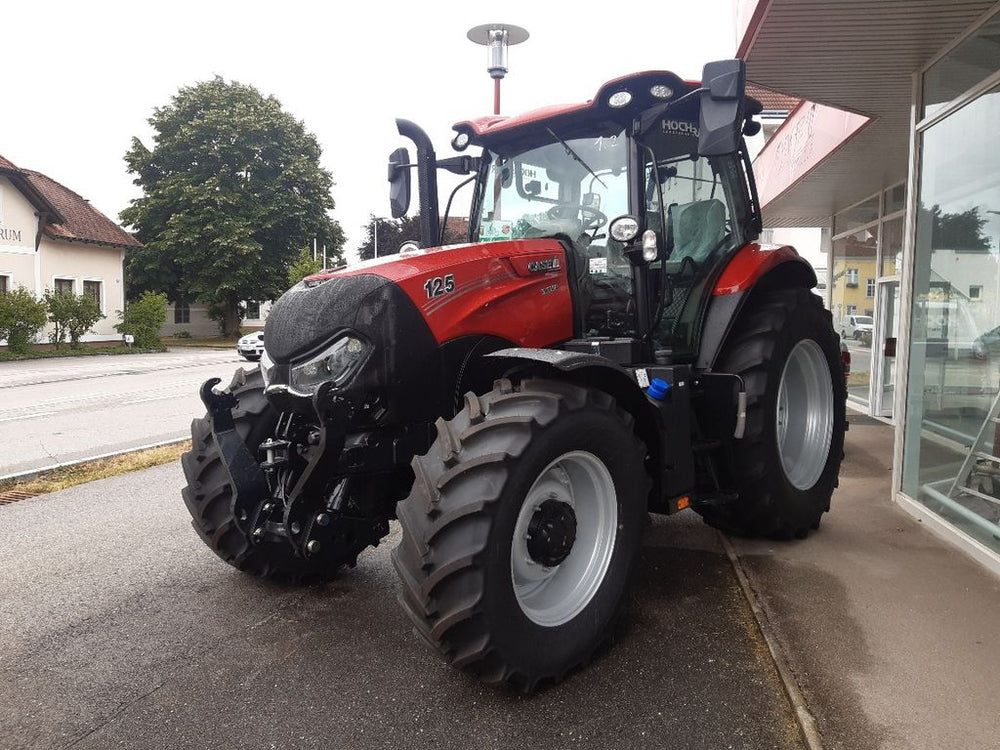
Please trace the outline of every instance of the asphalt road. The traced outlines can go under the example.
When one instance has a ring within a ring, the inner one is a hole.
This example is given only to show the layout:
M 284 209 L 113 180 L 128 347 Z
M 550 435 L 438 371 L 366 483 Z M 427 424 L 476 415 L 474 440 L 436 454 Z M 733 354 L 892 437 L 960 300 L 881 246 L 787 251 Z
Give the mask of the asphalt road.
M 648 529 L 630 622 L 616 646 L 564 683 L 529 697 L 478 684 L 446 666 L 415 636 L 395 601 L 396 580 L 388 557 L 399 531 L 332 583 L 303 588 L 284 587 L 243 576 L 214 557 L 192 531 L 179 496 L 182 479 L 179 465 L 171 464 L 0 507 L 0 748 L 338 748 L 654 748 L 802 748 L 797 728 L 766 649 L 715 534 L 689 513 L 657 521 Z
M 0 476 L 16 473 L 189 435 L 190 419 L 205 412 L 197 393 L 202 381 L 214 376 L 228 383 L 234 371 L 242 366 L 254 366 L 230 350 L 179 348 L 165 353 L 58 358 L 3 363 L 0 368 L 0 443 L 8 447 L 0 455 Z

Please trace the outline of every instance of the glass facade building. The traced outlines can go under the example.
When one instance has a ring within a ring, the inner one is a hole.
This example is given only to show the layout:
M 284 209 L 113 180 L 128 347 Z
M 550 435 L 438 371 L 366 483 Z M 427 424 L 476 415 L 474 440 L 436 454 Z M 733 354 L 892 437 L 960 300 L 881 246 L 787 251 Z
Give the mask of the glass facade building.
M 746 1 L 754 9 L 740 43 L 751 81 L 806 100 L 775 133 L 756 159 L 766 227 L 822 227 L 827 269 L 825 295 L 835 328 L 851 352 L 849 403 L 855 411 L 893 425 L 893 500 L 991 569 L 1000 572 L 1000 2 L 914 2 L 910 16 L 874 0 L 844 6 L 795 0 Z M 855 24 L 861 13 L 880 20 L 869 29 Z M 814 50 L 823 49 L 823 63 L 816 62 Z
M 909 349 L 900 491 L 972 541 L 1000 554 L 1000 209 L 1000 12 L 960 40 L 922 72 L 916 109 L 922 117 L 915 125 L 915 200 L 911 203 L 913 239 L 909 313 Z

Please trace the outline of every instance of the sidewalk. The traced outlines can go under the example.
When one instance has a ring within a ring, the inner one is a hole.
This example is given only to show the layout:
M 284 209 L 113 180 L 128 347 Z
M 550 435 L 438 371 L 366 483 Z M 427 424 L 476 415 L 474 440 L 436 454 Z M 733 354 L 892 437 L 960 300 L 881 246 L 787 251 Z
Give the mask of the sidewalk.
M 852 416 L 840 486 L 819 531 L 803 541 L 787 543 L 732 539 L 733 545 L 816 722 L 826 749 L 863 750 L 874 748 L 992 750 L 1000 745 L 1000 579 L 940 539 L 890 501 L 892 428 L 869 418 Z

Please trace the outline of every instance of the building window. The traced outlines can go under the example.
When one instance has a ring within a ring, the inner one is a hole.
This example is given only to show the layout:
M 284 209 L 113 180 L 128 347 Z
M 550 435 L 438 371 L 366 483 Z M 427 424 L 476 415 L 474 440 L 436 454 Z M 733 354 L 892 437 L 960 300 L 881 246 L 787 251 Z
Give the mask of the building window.
M 83 294 L 92 297 L 97 304 L 98 310 L 103 313 L 102 296 L 102 281 L 85 280 L 83 283 Z
M 870 298 L 874 297 L 875 293 L 875 278 L 868 278 L 866 281 L 866 296 Z
M 246 311 L 245 318 L 249 319 L 260 320 L 260 302 L 251 300 L 246 302 Z
M 886 221 L 882 225 L 881 245 L 882 249 L 881 265 L 878 270 L 877 276 L 890 276 L 895 275 L 899 272 L 901 263 L 904 228 L 904 217 L 900 216 Z
M 10 276 L 6 275 L 0 274 L 0 294 L 6 294 L 10 289 Z
M 996 15 L 928 69 L 923 77 L 923 90 L 924 116 L 928 117 L 942 110 L 951 100 L 997 71 L 997 38 L 1000 33 L 1000 15 Z
M 886 190 L 884 194 L 883 216 L 891 214 L 905 209 L 906 193 L 906 184 L 902 183 Z
M 188 303 L 184 302 L 177 302 L 174 306 L 174 324 L 190 324 L 190 307 Z
M 848 316 L 857 315 L 857 305 L 846 305 L 846 313 Z
M 54 291 L 59 294 L 74 294 L 74 280 L 65 278 L 56 278 L 54 281 Z
M 875 196 L 837 214 L 834 218 L 834 225 L 833 234 L 836 236 L 844 233 L 878 221 L 879 217 L 879 195 Z
M 909 323 L 910 343 L 902 485 L 902 492 L 985 546 L 1000 554 L 1000 483 L 989 469 L 995 462 L 977 460 L 1000 452 L 992 418 L 997 417 L 1000 355 L 992 337 L 1000 319 L 1000 286 L 984 282 L 996 278 L 996 255 L 988 251 L 1000 229 L 1000 218 L 992 212 L 1000 209 L 1000 171 L 996 167 L 1000 146 L 1000 86 L 989 90 L 918 132 L 919 164 L 913 259 L 914 275 Z M 997 65 L 995 56 L 970 60 L 970 77 L 949 79 L 934 69 L 925 77 L 925 93 L 934 86 L 940 95 L 926 97 L 928 112 L 939 111 L 957 88 L 980 77 L 983 64 Z M 958 66 L 963 44 L 937 65 Z
M 848 268 L 846 272 L 846 283 L 848 287 L 857 287 L 859 280 L 859 268 Z

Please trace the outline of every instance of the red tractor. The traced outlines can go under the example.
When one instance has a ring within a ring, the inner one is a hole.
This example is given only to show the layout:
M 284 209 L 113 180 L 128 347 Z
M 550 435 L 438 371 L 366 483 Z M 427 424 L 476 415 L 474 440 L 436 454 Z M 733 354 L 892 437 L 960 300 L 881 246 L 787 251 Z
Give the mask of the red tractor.
M 328 577 L 389 533 L 391 519 L 399 519 L 403 537 L 391 556 L 401 581 L 400 602 L 421 635 L 453 665 L 484 679 L 531 689 L 586 662 L 611 633 L 624 605 L 648 514 L 692 509 L 724 532 L 784 539 L 805 537 L 829 508 L 843 453 L 846 395 L 838 339 L 814 287 L 815 272 L 791 247 L 760 245 L 761 215 L 743 134 L 757 133 L 760 104 L 746 97 L 744 63 L 731 59 L 706 65 L 703 83 L 682 80 L 670 72 L 644 72 L 608 82 L 589 103 L 458 123 L 452 146 L 481 152 L 438 160 L 426 134 L 411 122 L 398 120 L 399 132 L 416 143 L 416 163 L 400 148 L 390 158 L 391 203 L 397 218 L 408 210 L 412 168 L 418 179 L 422 238 L 397 254 L 311 277 L 284 293 L 269 313 L 259 371 L 238 371 L 229 388 L 201 387 L 208 415 L 193 422 L 193 449 L 182 458 L 187 481 L 183 496 L 200 536 L 218 556 L 243 571 L 292 577 Z M 442 247 L 436 170 L 468 175 L 473 188 L 468 243 Z

